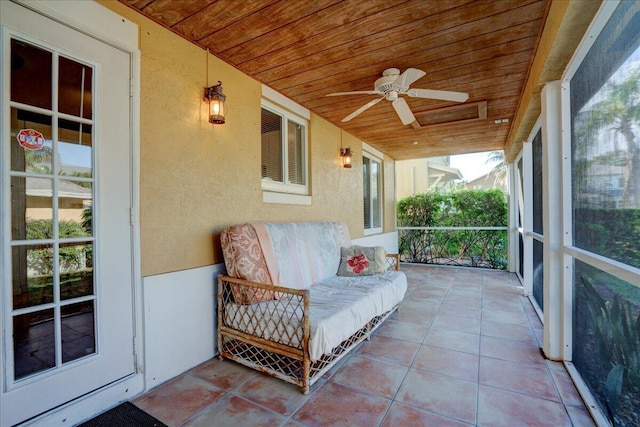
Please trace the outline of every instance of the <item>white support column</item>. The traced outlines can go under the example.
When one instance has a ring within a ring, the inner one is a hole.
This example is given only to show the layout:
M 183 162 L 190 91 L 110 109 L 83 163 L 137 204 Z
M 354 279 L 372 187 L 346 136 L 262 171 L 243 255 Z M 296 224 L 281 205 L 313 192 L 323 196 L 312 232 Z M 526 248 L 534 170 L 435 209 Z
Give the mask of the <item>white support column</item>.
M 524 208 L 523 217 L 523 265 L 524 295 L 529 296 L 533 294 L 533 238 L 530 233 L 533 229 L 533 162 L 532 137 L 530 137 L 523 143 L 523 154 L 522 158 L 523 168 L 523 181 L 522 185 L 523 189 L 523 204 Z
M 570 362 L 574 359 L 572 355 L 573 349 L 573 305 L 574 301 L 573 290 L 574 261 L 573 257 L 566 253 L 566 249 L 573 245 L 572 187 L 571 164 L 572 160 L 571 149 L 570 85 L 570 81 L 565 79 L 562 83 L 561 87 L 562 135 L 562 155 L 563 169 L 562 173 L 563 177 L 562 185 L 564 198 L 563 203 L 563 246 L 564 258 L 563 281 L 564 310 L 563 311 L 564 320 L 563 349 L 563 358 L 565 362 Z
M 509 164 L 507 174 L 509 182 L 509 207 L 508 243 L 509 250 L 508 257 L 508 270 L 513 273 L 517 272 L 518 268 L 518 216 L 517 209 L 518 203 L 516 191 L 517 185 L 516 174 L 517 170 L 515 161 L 514 163 Z
M 543 350 L 547 358 L 554 360 L 562 360 L 564 339 L 563 332 L 564 285 L 563 262 L 563 219 L 562 168 L 561 109 L 561 88 L 560 81 L 554 81 L 546 84 L 541 93 L 542 113 L 542 134 L 543 156 L 542 166 L 543 176 L 543 220 L 544 242 L 544 343 Z

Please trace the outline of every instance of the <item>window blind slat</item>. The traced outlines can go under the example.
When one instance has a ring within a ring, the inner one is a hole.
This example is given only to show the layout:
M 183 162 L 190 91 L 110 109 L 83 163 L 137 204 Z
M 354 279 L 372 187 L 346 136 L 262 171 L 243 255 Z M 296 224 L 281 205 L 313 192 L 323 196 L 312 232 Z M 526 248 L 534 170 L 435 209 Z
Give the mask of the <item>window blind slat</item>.
M 304 128 L 300 125 L 294 122 L 288 121 L 288 140 L 287 144 L 288 156 L 288 178 L 290 183 L 294 184 L 305 185 L 304 160 L 304 145 L 303 132 Z
M 372 228 L 371 221 L 371 192 L 370 165 L 370 161 L 368 157 L 363 157 L 363 184 L 364 224 L 364 228 L 368 229 Z
M 283 182 L 281 141 L 282 139 L 282 118 L 278 115 L 266 109 L 262 109 L 261 120 L 262 159 L 262 178 L 269 179 L 278 182 Z

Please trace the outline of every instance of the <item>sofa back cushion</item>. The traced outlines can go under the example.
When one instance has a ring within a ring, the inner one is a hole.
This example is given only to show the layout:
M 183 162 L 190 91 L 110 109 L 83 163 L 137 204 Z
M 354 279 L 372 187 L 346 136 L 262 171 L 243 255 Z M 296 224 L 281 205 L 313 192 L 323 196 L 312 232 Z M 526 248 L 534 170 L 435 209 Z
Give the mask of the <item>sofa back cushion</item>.
M 337 222 L 309 222 L 305 223 L 269 223 L 253 224 L 260 242 L 273 284 L 299 289 L 303 289 L 337 274 L 340 261 L 340 247 L 350 246 L 350 237 L 346 224 Z

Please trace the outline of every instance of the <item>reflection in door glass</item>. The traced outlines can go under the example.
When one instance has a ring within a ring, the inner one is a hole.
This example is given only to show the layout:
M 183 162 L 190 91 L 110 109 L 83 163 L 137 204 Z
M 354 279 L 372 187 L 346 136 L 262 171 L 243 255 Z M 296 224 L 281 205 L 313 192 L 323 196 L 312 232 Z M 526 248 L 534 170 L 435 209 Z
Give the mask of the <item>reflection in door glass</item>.
M 92 237 L 92 183 L 85 181 L 72 181 L 59 179 L 58 182 L 58 207 L 59 237 L 63 238 L 82 237 Z
M 92 208 L 94 199 L 93 68 L 63 56 L 20 40 L 11 39 L 11 71 L 8 75 L 12 105 L 8 108 L 9 138 L 2 144 L 8 144 L 9 188 L 3 189 L 10 194 L 10 214 L 6 215 L 11 227 L 10 240 L 9 261 L 11 295 L 9 304 L 7 337 L 6 356 L 9 363 L 13 360 L 13 379 L 18 380 L 54 369 L 62 364 L 97 353 L 95 315 L 97 306 L 93 251 L 94 245 Z
M 52 54 L 48 51 L 16 39 L 11 39 L 11 100 L 17 102 L 47 109 L 52 109 L 52 82 L 50 76 L 52 72 Z
M 51 368 L 55 366 L 55 336 L 54 332 L 53 309 L 48 309 L 27 314 L 15 316 L 13 321 L 14 331 L 13 341 L 14 345 L 14 376 L 16 380 L 20 379 L 35 373 Z
M 50 229 L 53 220 L 52 195 L 52 180 L 50 179 L 35 177 L 11 177 L 11 185 L 12 239 L 17 240 L 52 238 L 51 229 L 47 237 L 42 237 L 38 235 L 38 229 L 43 227 L 48 223 Z
M 40 245 L 16 246 L 12 248 L 12 262 L 13 270 L 12 274 L 13 294 L 13 308 L 16 309 L 35 306 L 53 302 L 53 273 L 54 269 L 53 265 L 53 247 L 49 244 L 44 244 Z M 42 230 L 43 234 L 47 234 L 47 230 Z
M 87 301 L 84 302 L 61 307 L 62 317 L 61 322 L 62 344 L 62 359 L 63 363 L 69 362 L 88 355 L 95 353 L 94 311 L 94 301 Z
M 51 174 L 53 154 L 52 145 L 52 120 L 50 116 L 21 110 L 12 107 L 10 111 L 11 135 L 11 170 L 16 171 L 43 174 Z
M 60 57 L 59 62 L 58 110 L 63 113 L 83 118 L 92 119 L 92 95 L 91 91 L 92 77 L 92 68 L 88 66 L 64 57 Z
M 60 298 L 63 300 L 85 296 L 92 295 L 94 286 L 93 279 L 93 244 L 76 244 L 68 243 L 60 245 Z
M 60 165 L 60 174 L 72 177 L 81 177 L 88 178 L 92 177 L 92 126 L 71 121 L 59 119 L 58 138 L 59 142 L 58 146 Z

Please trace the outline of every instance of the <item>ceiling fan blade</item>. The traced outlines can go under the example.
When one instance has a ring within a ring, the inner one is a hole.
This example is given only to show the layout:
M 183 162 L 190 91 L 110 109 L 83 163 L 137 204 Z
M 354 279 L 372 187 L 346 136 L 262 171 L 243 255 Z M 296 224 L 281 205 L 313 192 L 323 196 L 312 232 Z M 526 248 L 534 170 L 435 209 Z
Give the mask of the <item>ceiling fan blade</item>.
M 425 89 L 415 89 L 413 88 L 406 91 L 406 93 L 409 97 L 424 98 L 458 102 L 465 102 L 469 97 L 468 93 L 460 92 L 448 91 Z
M 381 101 L 385 97 L 381 97 L 373 100 L 368 103 L 364 105 L 347 116 L 343 119 L 342 118 L 342 122 L 346 122 L 349 121 L 363 112 Z
M 399 92 L 403 92 L 407 90 L 410 85 L 425 75 L 427 73 L 419 69 L 411 68 L 407 68 L 393 83 L 393 84 Z
M 411 124 L 416 121 L 415 117 L 404 98 L 398 98 L 392 102 L 392 105 L 402 122 L 404 126 L 405 125 Z
M 363 94 L 376 95 L 383 95 L 381 92 L 377 91 L 353 91 L 349 92 L 341 92 L 328 94 L 325 96 L 333 96 L 352 95 L 359 95 Z

